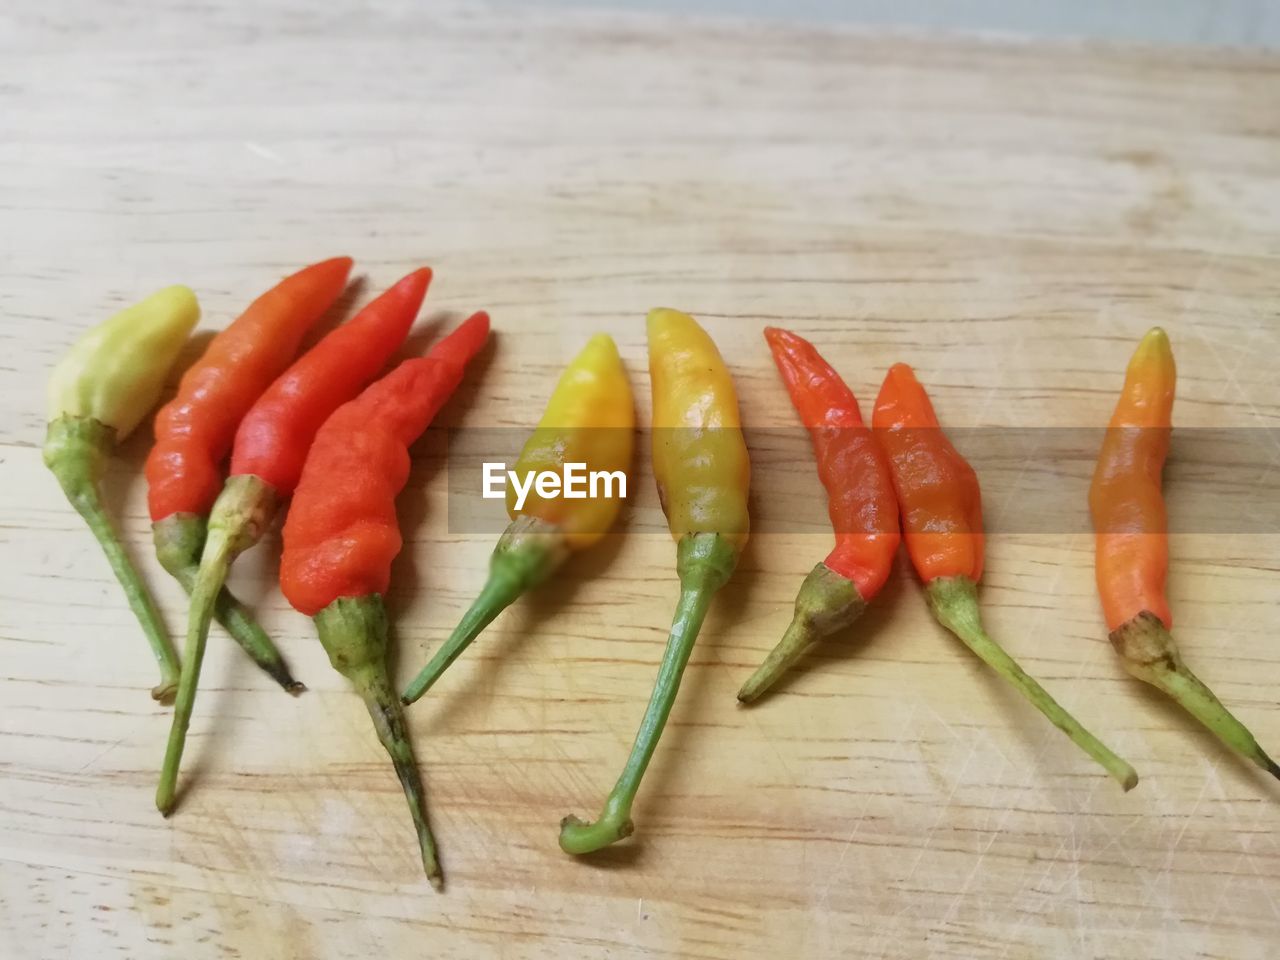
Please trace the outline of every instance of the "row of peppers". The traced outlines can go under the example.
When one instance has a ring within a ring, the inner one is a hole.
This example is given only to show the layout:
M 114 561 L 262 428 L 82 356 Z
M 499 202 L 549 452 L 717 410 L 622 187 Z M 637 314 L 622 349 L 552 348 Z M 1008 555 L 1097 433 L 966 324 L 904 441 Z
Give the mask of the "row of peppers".
M 408 448 L 427 427 L 487 340 L 489 317 L 478 312 L 428 352 L 375 379 L 406 339 L 432 278 L 428 268 L 411 273 L 295 360 L 301 341 L 340 297 L 353 263 L 347 257 L 308 266 L 268 291 L 214 339 L 155 418 L 156 443 L 147 459 L 148 502 L 159 560 L 191 596 L 184 656 L 180 664 L 152 600 L 114 532 L 97 484 L 113 447 L 145 420 L 200 313 L 193 293 L 171 286 L 86 333 L 54 372 L 45 461 L 102 546 L 161 665 L 156 699 L 175 697 L 174 716 L 155 802 L 166 816 L 175 806 L 178 773 L 211 621 L 216 620 L 286 691 L 301 691 L 275 645 L 224 584 L 234 558 L 258 542 L 287 504 L 280 575 L 282 593 L 297 610 L 312 617 L 332 664 L 360 693 L 409 800 L 426 874 L 437 889 L 443 881 L 402 707 L 420 698 L 501 610 L 551 575 L 568 555 L 599 542 L 618 516 L 617 498 L 574 500 L 531 493 L 519 510 L 508 496 L 511 523 L 494 550 L 485 585 L 454 631 L 400 697 L 388 679 L 386 593 L 392 561 L 402 547 L 394 503 L 409 474 Z M 749 703 L 765 692 L 819 640 L 851 625 L 886 583 L 900 542 L 904 541 L 935 617 L 1129 790 L 1137 774 L 1051 697 L 983 629 L 976 595 L 985 555 L 977 475 L 944 435 L 924 389 L 905 363 L 890 368 L 867 427 L 851 390 L 810 343 L 788 331 L 769 327 L 764 336 L 815 451 L 837 545 L 802 583 L 791 626 L 737 695 Z M 713 341 L 691 316 L 660 308 L 648 316 L 654 475 L 676 548 L 680 596 L 654 690 L 623 772 L 594 823 L 565 817 L 559 843 L 568 854 L 589 854 L 632 833 L 631 806 L 674 702 L 685 666 L 714 594 L 729 580 L 748 537 L 749 460 L 732 379 Z M 1169 552 L 1160 478 L 1169 443 L 1175 372 L 1168 336 L 1156 328 L 1143 339 L 1129 366 L 1089 494 L 1097 535 L 1097 578 L 1112 643 L 1129 672 L 1168 693 L 1234 749 L 1280 778 L 1280 768 L 1182 661 L 1169 630 L 1172 622 L 1164 587 Z M 631 390 L 613 340 L 597 334 L 565 371 L 514 469 L 518 477 L 581 462 L 591 471 L 628 471 L 635 427 Z

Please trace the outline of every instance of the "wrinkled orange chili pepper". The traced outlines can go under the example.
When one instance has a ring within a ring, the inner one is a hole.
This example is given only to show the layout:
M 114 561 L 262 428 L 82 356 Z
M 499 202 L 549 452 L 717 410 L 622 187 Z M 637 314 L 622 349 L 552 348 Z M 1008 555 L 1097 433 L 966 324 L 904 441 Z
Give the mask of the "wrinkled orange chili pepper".
M 304 335 L 316 323 L 342 292 L 352 265 L 350 257 L 338 257 L 309 266 L 288 277 L 254 301 L 242 315 L 214 338 L 201 358 L 183 375 L 177 396 L 157 414 L 155 425 L 156 442 L 147 459 L 148 503 L 153 524 L 177 515 L 207 516 L 223 486 L 223 467 L 241 420 L 266 389 L 292 362 Z
M 1165 591 L 1168 557 L 1167 517 L 1162 491 L 1162 471 L 1169 450 L 1176 370 L 1169 339 L 1161 328 L 1153 328 L 1142 340 L 1129 363 L 1124 385 L 1104 440 L 1088 498 L 1096 535 L 1096 578 L 1111 641 L 1129 673 L 1168 694 L 1233 749 L 1280 779 L 1280 767 L 1263 751 L 1249 731 L 1185 665 L 1171 633 L 1172 619 Z
M 206 535 L 206 518 L 221 489 L 223 466 L 242 418 L 267 387 L 291 362 L 303 337 L 342 292 L 353 261 L 344 256 L 314 264 L 290 276 L 256 299 L 243 314 L 213 339 L 202 356 L 182 377 L 177 396 L 156 415 L 155 428 L 156 442 L 147 459 L 145 469 L 156 553 L 162 565 L 190 593 L 194 588 Z M 300 689 L 275 645 L 226 589 L 219 591 L 215 615 L 247 653 L 289 692 Z M 162 793 L 156 799 L 163 812 L 172 807 L 173 797 Z
M 349 679 L 365 702 L 381 743 L 390 755 L 408 801 L 417 832 L 423 866 L 433 887 L 442 888 L 442 877 L 427 816 L 424 793 L 398 696 L 391 686 L 387 668 L 388 625 L 383 596 L 389 585 L 391 566 L 403 543 L 396 517 L 395 499 L 410 476 L 409 449 L 461 382 L 466 364 L 482 349 L 489 331 L 489 316 L 477 312 L 423 357 L 406 361 L 332 414 L 319 431 L 306 460 L 284 528 L 280 583 L 284 595 L 297 610 L 314 617 L 320 639 L 335 669 Z
M 905 543 L 919 576 L 925 583 L 929 605 L 937 619 L 1015 688 L 1065 734 L 1106 769 L 1128 791 L 1138 782 L 1134 770 L 1089 732 L 1013 660 L 982 628 L 975 585 L 982 572 L 984 545 L 980 490 L 976 474 L 941 430 L 929 398 L 909 366 L 897 363 L 888 373 L 876 402 L 873 420 L 874 433 L 888 455 L 901 513 Z
M 887 459 L 862 419 L 856 397 L 810 342 L 788 331 L 770 327 L 763 332 L 793 403 L 811 437 L 819 474 L 828 496 L 830 518 L 836 534 L 836 547 L 807 575 L 796 598 L 794 618 L 780 642 L 738 692 L 738 700 L 749 703 L 761 695 L 815 643 L 855 622 L 887 580 L 900 542 L 898 507 Z

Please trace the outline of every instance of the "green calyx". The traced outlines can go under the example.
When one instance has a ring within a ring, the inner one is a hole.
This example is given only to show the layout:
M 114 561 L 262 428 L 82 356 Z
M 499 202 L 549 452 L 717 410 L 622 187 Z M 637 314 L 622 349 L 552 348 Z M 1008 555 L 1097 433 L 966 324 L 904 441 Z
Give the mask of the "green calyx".
M 152 524 L 153 541 L 157 557 L 161 564 L 188 592 L 192 589 L 206 535 L 205 518 L 194 514 L 178 513 Z
M 744 684 L 737 695 L 739 702 L 751 703 L 772 686 L 814 646 L 822 639 L 852 624 L 866 610 L 866 605 L 853 582 L 830 569 L 825 563 L 818 563 L 805 579 L 796 597 L 793 618 L 784 635 L 765 660 Z
M 285 691 L 295 695 L 305 690 L 305 686 L 293 677 L 282 655 L 245 605 L 223 586 L 217 593 L 213 605 L 213 619 L 221 625 L 264 672 L 268 673 Z M 195 514 L 179 513 L 153 523 L 153 540 L 158 559 L 167 572 L 176 579 L 189 595 L 196 589 L 207 532 L 206 519 Z
M 98 486 L 106 461 L 115 446 L 116 432 L 114 428 L 88 417 L 64 416 L 49 423 L 43 451 L 44 462 L 58 480 L 69 501 L 85 521 L 98 541 L 142 628 L 160 669 L 161 681 L 150 691 L 153 698 L 162 702 L 170 700 L 178 686 L 180 671 L 179 661 L 159 612 L 139 572 L 126 552 L 105 510 Z
M 488 577 L 483 589 L 444 644 L 408 686 L 402 696 L 403 703 L 410 705 L 426 693 L 457 658 L 502 611 L 524 593 L 544 581 L 569 555 L 563 534 L 556 526 L 533 517 L 521 516 L 511 523 L 500 539 L 491 557 Z
M 562 851 L 583 856 L 633 834 L 631 809 L 643 775 L 653 755 L 674 703 L 683 673 L 713 596 L 729 580 L 737 561 L 737 551 L 729 541 L 717 534 L 701 533 L 686 536 L 679 541 L 677 567 L 681 588 L 680 597 L 655 685 L 634 743 L 621 776 L 609 795 L 597 820 L 589 823 L 571 815 L 562 819 L 559 840 Z
M 422 863 L 428 879 L 436 890 L 443 890 L 443 880 L 426 807 L 425 792 L 414 756 L 401 705 L 391 685 L 387 671 L 388 623 L 384 602 L 379 594 L 355 598 L 339 598 L 314 617 L 320 639 L 334 668 L 351 682 L 364 701 L 380 741 L 391 758 L 406 797 L 417 834 Z
M 1002 649 L 983 629 L 977 599 L 976 584 L 966 576 L 937 578 L 927 585 L 926 592 L 930 608 L 939 622 L 957 636 L 976 654 L 1022 694 L 1035 707 L 1084 751 L 1101 765 L 1128 791 L 1136 785 L 1138 778 L 1132 767 L 1102 743 L 1059 704 Z
M 229 477 L 211 511 L 207 526 L 206 553 L 212 545 L 217 553 L 225 552 L 230 562 L 245 550 L 257 544 L 268 530 L 278 513 L 282 498 L 274 486 L 255 475 L 236 475 Z
M 1249 729 L 1224 706 L 1213 693 L 1184 663 L 1173 637 L 1158 617 L 1148 611 L 1144 611 L 1111 633 L 1108 637 L 1131 675 L 1163 691 L 1217 736 L 1222 742 L 1280 780 L 1280 768 L 1258 744 Z
M 114 449 L 116 440 L 116 429 L 91 418 L 64 416 L 48 423 L 43 453 L 44 463 L 55 475 L 65 489 L 78 490 L 86 485 L 96 485 L 101 476 L 106 459 Z

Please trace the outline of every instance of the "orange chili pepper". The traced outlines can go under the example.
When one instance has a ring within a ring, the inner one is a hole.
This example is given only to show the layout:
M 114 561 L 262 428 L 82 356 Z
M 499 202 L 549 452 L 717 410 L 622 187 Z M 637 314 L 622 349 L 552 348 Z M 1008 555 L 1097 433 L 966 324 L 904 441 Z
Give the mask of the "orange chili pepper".
M 1155 327 L 1146 334 L 1130 360 L 1122 392 L 1107 430 L 1090 490 L 1089 501 L 1096 534 L 1096 578 L 1111 641 L 1129 673 L 1168 694 L 1233 749 L 1280 779 L 1280 767 L 1261 749 L 1250 732 L 1185 665 L 1171 634 L 1172 619 L 1165 591 L 1168 556 L 1167 516 L 1161 488 L 1162 471 L 1170 445 L 1176 369 L 1169 339 L 1163 330 Z
M 927 583 L 940 578 L 964 577 L 976 583 L 981 577 L 984 565 L 985 536 L 983 531 L 980 486 L 975 472 L 941 430 L 931 402 L 909 366 L 900 362 L 889 370 L 876 401 L 873 418 L 877 439 L 888 453 L 898 497 L 907 550 L 920 577 Z
M 1128 790 L 1135 786 L 1138 778 L 1132 767 L 1098 740 L 1040 686 L 983 629 L 977 599 L 976 583 L 982 573 L 984 544 L 980 491 L 976 474 L 943 433 L 927 395 L 909 366 L 900 363 L 890 369 L 877 399 L 873 417 L 874 433 L 888 456 L 903 523 L 904 539 L 917 572 L 925 582 L 928 601 L 934 616 L 1029 701 Z
M 353 260 L 337 257 L 303 268 L 260 296 L 208 345 L 202 357 L 182 377 L 176 397 L 160 410 L 155 419 L 156 442 L 144 464 L 156 554 L 163 567 L 190 593 L 194 589 L 207 532 L 206 519 L 223 485 L 223 466 L 242 418 L 277 376 L 289 366 L 306 331 L 315 324 L 343 290 Z M 225 587 L 217 592 L 215 615 L 246 653 L 287 691 L 301 690 L 273 642 Z M 159 796 L 162 811 L 173 804 L 172 796 Z
M 353 261 L 347 257 L 338 257 L 309 266 L 285 279 L 254 301 L 239 318 L 214 338 L 199 361 L 184 374 L 177 395 L 155 418 L 156 443 L 147 459 L 148 502 L 153 524 L 181 514 L 207 516 L 223 486 L 223 465 L 242 419 L 266 389 L 291 363 L 304 336 L 343 291 Z
M 887 459 L 862 419 L 857 400 L 843 380 L 808 341 L 789 331 L 771 327 L 763 331 L 781 376 L 801 420 L 810 433 L 819 474 L 828 496 L 829 513 L 836 536 L 836 545 L 823 562 L 816 565 L 803 582 L 795 601 L 795 614 L 784 636 L 740 690 L 738 700 L 751 703 L 769 688 L 818 641 L 852 624 L 886 583 L 900 542 L 898 509 Z

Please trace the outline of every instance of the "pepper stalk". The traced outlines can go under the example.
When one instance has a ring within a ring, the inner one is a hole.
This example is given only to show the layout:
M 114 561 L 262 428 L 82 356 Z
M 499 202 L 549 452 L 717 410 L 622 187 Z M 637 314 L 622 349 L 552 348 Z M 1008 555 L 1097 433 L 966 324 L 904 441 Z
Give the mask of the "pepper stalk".
M 737 698 L 741 703 L 752 703 L 768 690 L 810 650 L 823 639 L 853 624 L 865 611 L 867 604 L 860 594 L 854 582 L 830 569 L 825 563 L 818 563 L 804 580 L 795 600 L 793 618 L 782 638 L 738 691 Z
M 199 612 L 194 635 L 190 628 L 176 696 L 174 713 L 156 794 L 156 807 L 167 817 L 176 802 L 176 784 L 191 717 L 210 624 L 217 617 L 247 653 L 288 692 L 296 696 L 306 688 L 293 677 L 275 645 L 239 601 L 223 587 L 231 562 L 240 552 L 258 541 L 273 517 L 277 501 L 270 489 L 258 481 L 259 494 L 247 494 L 258 506 L 238 523 L 212 523 L 207 529 L 205 520 L 190 514 L 176 514 L 156 524 L 157 552 L 164 564 L 190 594 L 192 609 Z M 234 495 L 246 488 L 253 489 L 256 478 L 247 476 L 227 485 Z
M 532 516 L 519 516 L 508 526 L 491 555 L 489 573 L 483 588 L 446 641 L 408 686 L 400 699 L 406 705 L 412 704 L 427 692 L 460 655 L 501 612 L 526 592 L 546 580 L 568 558 L 569 550 L 563 532 L 553 524 Z
M 729 579 L 737 562 L 738 552 L 731 542 L 717 534 L 691 534 L 680 540 L 677 550 L 677 569 L 680 585 L 680 594 L 664 654 L 650 699 L 622 773 L 606 800 L 598 818 L 592 823 L 570 814 L 561 820 L 559 846 L 568 854 L 580 855 L 593 852 L 631 835 L 634 831 L 631 810 L 643 776 L 652 758 L 675 701 L 683 674 L 714 595 Z
M 418 839 L 422 863 L 429 882 L 438 891 L 443 889 L 443 879 L 433 834 L 428 819 L 424 789 L 407 730 L 401 705 L 391 685 L 387 669 L 388 621 L 382 595 L 373 594 L 362 597 L 338 598 L 314 617 L 320 640 L 334 668 L 351 682 L 366 706 L 380 741 L 391 758 L 409 805 Z
M 1110 633 L 1109 638 L 1129 674 L 1155 687 L 1169 696 L 1229 747 L 1273 776 L 1280 780 L 1280 767 L 1260 746 L 1249 729 L 1225 707 L 1212 691 L 1185 664 L 1171 634 L 1153 613 L 1146 610 Z

